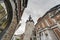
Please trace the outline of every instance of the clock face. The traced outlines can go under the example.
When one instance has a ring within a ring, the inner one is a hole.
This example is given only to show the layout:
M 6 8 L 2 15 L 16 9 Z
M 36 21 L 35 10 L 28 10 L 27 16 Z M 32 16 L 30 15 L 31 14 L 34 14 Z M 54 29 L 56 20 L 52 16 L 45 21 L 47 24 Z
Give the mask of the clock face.
M 6 32 L 7 31 L 10 25 L 12 19 L 12 15 L 13 15 L 12 8 L 11 4 L 9 0 L 5 0 L 5 1 L 3 1 L 0 3 L 0 37 L 2 37 Z M 1 38 L 0 39 L 1 39 Z

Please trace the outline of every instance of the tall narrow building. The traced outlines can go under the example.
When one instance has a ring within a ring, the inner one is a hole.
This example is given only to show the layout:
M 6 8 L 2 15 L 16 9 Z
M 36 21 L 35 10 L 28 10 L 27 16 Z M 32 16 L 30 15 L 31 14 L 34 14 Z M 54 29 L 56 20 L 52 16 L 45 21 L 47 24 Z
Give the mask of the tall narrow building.
M 29 20 L 26 21 L 25 34 L 24 32 L 25 36 L 24 34 L 24 40 L 31 40 L 32 32 L 35 26 L 34 27 L 34 22 L 31 17 L 32 16 L 29 16 Z

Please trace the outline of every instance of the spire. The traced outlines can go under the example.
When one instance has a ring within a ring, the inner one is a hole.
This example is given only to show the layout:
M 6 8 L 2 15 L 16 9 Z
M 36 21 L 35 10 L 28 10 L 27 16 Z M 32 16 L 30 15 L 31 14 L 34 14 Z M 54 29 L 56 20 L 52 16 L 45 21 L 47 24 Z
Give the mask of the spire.
M 29 15 L 29 20 L 28 18 L 27 22 L 34 22 L 31 16 L 32 15 Z
M 32 20 L 31 15 L 29 17 L 29 21 Z

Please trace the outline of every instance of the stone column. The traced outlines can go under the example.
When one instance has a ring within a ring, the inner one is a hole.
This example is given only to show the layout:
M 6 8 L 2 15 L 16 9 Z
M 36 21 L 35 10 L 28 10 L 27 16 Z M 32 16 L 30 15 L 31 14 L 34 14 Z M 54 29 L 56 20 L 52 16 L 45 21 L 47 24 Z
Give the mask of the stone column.
M 47 38 L 44 32 L 44 30 L 41 34 L 41 40 L 47 40 Z

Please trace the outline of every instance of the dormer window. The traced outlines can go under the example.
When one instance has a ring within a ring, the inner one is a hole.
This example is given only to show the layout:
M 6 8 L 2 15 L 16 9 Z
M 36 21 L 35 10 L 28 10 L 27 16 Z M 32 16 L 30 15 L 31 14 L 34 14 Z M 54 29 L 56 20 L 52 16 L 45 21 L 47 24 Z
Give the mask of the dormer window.
M 53 17 L 54 15 L 51 13 L 49 13 L 49 17 Z

